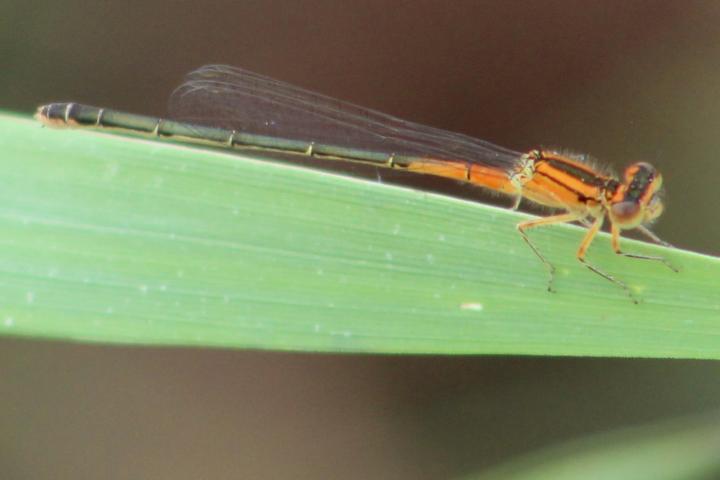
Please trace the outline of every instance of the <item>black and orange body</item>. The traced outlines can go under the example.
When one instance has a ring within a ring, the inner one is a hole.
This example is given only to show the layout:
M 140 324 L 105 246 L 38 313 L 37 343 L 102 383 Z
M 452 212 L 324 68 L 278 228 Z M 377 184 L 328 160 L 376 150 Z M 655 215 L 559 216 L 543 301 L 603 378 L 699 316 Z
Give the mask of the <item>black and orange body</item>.
M 528 164 L 523 168 L 531 173 L 522 178 L 522 196 L 538 204 L 564 210 L 564 213 L 520 223 L 518 229 L 524 239 L 550 271 L 550 281 L 548 289 L 552 290 L 554 268 L 530 240 L 525 231 L 536 227 L 577 221 L 588 225 L 588 230 L 577 251 L 577 259 L 594 272 L 620 286 L 637 302 L 626 284 L 587 261 L 585 255 L 594 238 L 601 229 L 606 219 L 611 223 L 612 249 L 618 254 L 634 258 L 659 261 L 676 271 L 666 260 L 660 257 L 625 253 L 620 250 L 619 239 L 621 230 L 637 229 L 656 242 L 669 246 L 646 228 L 663 212 L 662 193 L 662 175 L 649 163 L 636 163 L 626 168 L 622 181 L 611 175 L 598 172 L 582 161 L 550 151 L 535 150 L 526 155 Z
M 529 153 L 528 157 L 532 164 L 532 176 L 523 183 L 523 196 L 536 203 L 549 207 L 574 211 L 586 211 L 590 214 L 600 209 L 607 191 L 617 187 L 617 182 L 610 177 L 604 175 L 593 169 L 587 163 L 550 151 L 536 150 Z

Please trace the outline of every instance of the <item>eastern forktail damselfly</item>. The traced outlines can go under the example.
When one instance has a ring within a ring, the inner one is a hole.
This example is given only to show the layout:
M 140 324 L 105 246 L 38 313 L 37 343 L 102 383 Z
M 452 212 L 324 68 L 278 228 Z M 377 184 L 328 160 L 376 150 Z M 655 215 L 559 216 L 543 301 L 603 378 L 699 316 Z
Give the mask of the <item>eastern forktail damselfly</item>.
M 35 117 L 45 124 L 56 127 L 94 128 L 231 148 L 256 149 L 368 164 L 457 180 L 515 197 L 514 209 L 523 199 L 562 211 L 554 215 L 521 222 L 517 226 L 520 235 L 549 271 L 548 290 L 552 291 L 555 269 L 528 236 L 527 231 L 533 228 L 562 223 L 579 222 L 588 229 L 577 251 L 577 259 L 592 271 L 620 287 L 637 303 L 627 284 L 586 260 L 587 249 L 606 221 L 610 222 L 611 244 L 615 253 L 633 258 L 658 261 L 677 271 L 662 257 L 622 252 L 620 245 L 621 230 L 637 229 L 654 242 L 669 246 L 647 228 L 663 211 L 661 175 L 651 164 L 641 162 L 628 166 L 621 178 L 593 167 L 582 158 L 543 149 L 521 153 L 468 136 L 421 125 L 315 93 L 241 69 L 222 65 L 210 65 L 191 72 L 170 98 L 171 120 L 72 103 L 52 103 L 39 108 Z

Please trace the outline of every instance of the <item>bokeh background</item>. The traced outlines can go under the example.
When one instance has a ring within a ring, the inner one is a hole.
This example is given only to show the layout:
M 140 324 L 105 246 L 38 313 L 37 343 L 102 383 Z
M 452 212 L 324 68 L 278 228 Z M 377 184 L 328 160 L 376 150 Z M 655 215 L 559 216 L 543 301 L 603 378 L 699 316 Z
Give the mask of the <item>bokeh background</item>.
M 321 0 L 67 1 L 4 0 L 0 6 L 0 109 L 30 113 L 40 102 L 70 100 L 162 116 L 169 93 L 189 70 L 210 62 L 235 65 L 411 120 L 473 135 L 520 151 L 542 145 L 589 153 L 620 170 L 628 163 L 645 159 L 663 171 L 668 189 L 668 210 L 654 231 L 673 244 L 705 253 L 720 254 L 719 191 L 720 147 L 720 3 L 703 1 L 486 1 L 368 0 L 361 2 Z M 90 346 L 0 339 L 0 475 L 4 478 L 355 478 L 436 479 L 476 472 L 525 452 L 580 436 L 713 409 L 720 405 L 720 365 L 697 361 L 463 357 L 351 356 Z

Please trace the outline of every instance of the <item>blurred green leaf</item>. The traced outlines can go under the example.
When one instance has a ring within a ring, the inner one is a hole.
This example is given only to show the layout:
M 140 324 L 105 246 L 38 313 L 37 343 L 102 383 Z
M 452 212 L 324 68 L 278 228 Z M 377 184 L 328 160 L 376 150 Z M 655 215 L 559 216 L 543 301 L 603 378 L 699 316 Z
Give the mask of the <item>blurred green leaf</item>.
M 554 447 L 510 461 L 484 474 L 466 478 L 481 480 L 642 480 L 710 480 L 720 478 L 720 417 L 714 416 L 681 419 L 643 427 L 629 428 L 571 442 L 558 447 Z
M 715 258 L 628 241 L 626 250 L 666 256 L 683 270 L 678 275 L 661 265 L 614 256 L 605 234 L 592 246 L 590 259 L 628 282 L 643 302 L 635 306 L 618 287 L 579 266 L 574 254 L 583 232 L 577 227 L 561 226 L 530 233 L 558 270 L 555 295 L 546 291 L 547 272 L 515 231 L 515 224 L 527 215 L 437 195 L 305 169 L 239 154 L 88 132 L 49 129 L 24 119 L 0 116 L 0 166 L 5 183 L 0 191 L 0 223 L 3 232 L 0 259 L 0 331 L 12 335 L 109 342 L 351 352 L 528 354 L 720 358 L 720 261 Z

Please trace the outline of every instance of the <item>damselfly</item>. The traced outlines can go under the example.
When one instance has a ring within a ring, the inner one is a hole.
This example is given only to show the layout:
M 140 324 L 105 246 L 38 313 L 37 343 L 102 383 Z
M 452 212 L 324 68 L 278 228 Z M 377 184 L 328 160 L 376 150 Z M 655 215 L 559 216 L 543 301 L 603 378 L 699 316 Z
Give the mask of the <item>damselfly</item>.
M 52 103 L 39 108 L 35 117 L 45 124 L 56 127 L 94 128 L 231 148 L 256 149 L 368 164 L 458 180 L 483 187 L 514 197 L 514 209 L 523 199 L 561 211 L 553 215 L 521 222 L 517 226 L 520 235 L 549 271 L 548 290 L 552 291 L 555 268 L 531 240 L 527 231 L 533 228 L 562 223 L 579 222 L 588 229 L 576 253 L 577 259 L 590 270 L 619 286 L 637 303 L 627 284 L 588 261 L 585 253 L 605 222 L 609 222 L 612 248 L 617 254 L 638 259 L 659 261 L 677 272 L 663 257 L 623 252 L 620 247 L 621 230 L 636 229 L 653 241 L 666 246 L 648 227 L 663 211 L 661 174 L 649 163 L 636 163 L 627 167 L 621 178 L 593 167 L 582 158 L 543 149 L 521 153 L 461 134 L 420 125 L 312 92 L 241 69 L 222 65 L 208 65 L 190 73 L 172 95 L 170 105 L 172 119 L 162 119 L 73 103 Z

